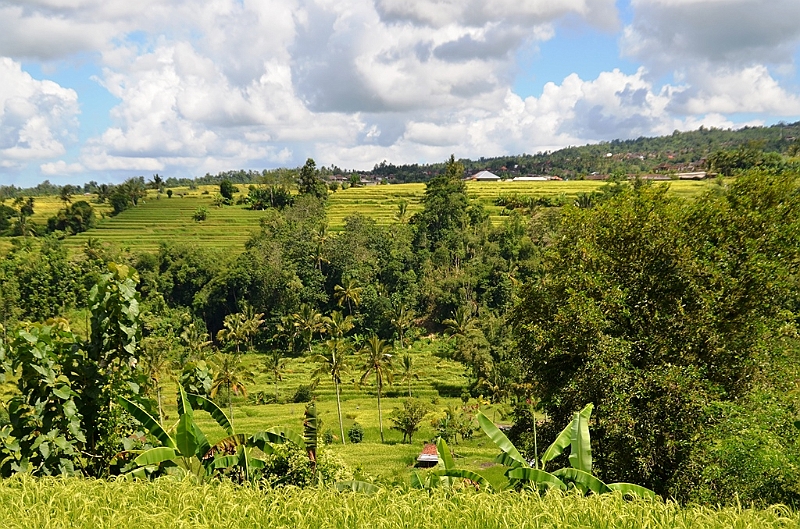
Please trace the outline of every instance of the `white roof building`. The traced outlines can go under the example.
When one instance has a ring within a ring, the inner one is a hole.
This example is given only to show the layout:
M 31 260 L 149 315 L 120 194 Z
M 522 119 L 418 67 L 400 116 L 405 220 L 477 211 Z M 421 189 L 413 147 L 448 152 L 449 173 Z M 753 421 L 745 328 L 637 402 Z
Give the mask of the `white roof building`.
M 502 179 L 500 177 L 488 171 L 483 170 L 485 171 L 481 171 L 472 177 L 471 179 L 477 181 L 498 181 Z

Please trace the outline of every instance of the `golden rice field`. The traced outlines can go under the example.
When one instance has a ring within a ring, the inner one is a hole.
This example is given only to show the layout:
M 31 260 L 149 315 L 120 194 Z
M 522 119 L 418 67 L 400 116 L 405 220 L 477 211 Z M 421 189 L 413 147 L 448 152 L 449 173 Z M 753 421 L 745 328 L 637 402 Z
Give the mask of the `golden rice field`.
M 585 497 L 574 494 L 550 493 L 541 496 L 532 492 L 481 493 L 469 490 L 437 490 L 431 491 L 388 488 L 371 495 L 338 492 L 329 488 L 284 488 L 268 490 L 222 482 L 200 484 L 187 480 L 164 478 L 153 481 L 108 481 L 68 478 L 35 479 L 25 476 L 0 481 L 0 524 L 6 529 L 34 529 L 66 528 L 117 529 L 155 527 L 216 529 L 221 528 L 354 528 L 418 528 L 461 529 L 523 528 L 728 529 L 796 528 L 800 522 L 799 514 L 781 505 L 762 510 L 737 507 L 682 507 L 672 502 L 638 500 L 628 501 L 615 494 Z

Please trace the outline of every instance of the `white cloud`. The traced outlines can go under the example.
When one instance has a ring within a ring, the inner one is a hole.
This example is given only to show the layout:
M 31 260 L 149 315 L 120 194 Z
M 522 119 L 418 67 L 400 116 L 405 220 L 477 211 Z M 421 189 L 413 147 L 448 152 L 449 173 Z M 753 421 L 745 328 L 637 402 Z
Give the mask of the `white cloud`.
M 34 79 L 27 73 L 22 71 L 21 64 L 8 58 L 0 58 L 0 104 L 0 159 L 4 168 L 21 168 L 29 161 L 46 159 L 61 155 L 65 152 L 64 142 L 74 140 L 73 135 L 76 128 L 79 111 L 76 92 L 70 89 L 66 89 L 51 81 L 41 81 Z
M 624 53 L 643 61 L 652 68 L 668 68 L 681 69 L 699 62 L 740 67 L 763 63 L 780 64 L 790 63 L 800 39 L 800 3 L 796 0 L 775 0 L 765 3 L 761 0 L 631 0 L 635 15 L 632 24 L 625 29 L 621 44 Z

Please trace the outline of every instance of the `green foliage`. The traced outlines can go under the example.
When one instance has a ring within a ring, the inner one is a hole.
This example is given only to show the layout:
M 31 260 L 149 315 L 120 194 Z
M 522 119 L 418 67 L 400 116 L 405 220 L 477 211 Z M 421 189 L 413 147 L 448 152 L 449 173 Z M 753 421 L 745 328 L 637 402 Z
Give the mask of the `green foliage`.
M 738 178 L 731 186 L 688 203 L 668 197 L 664 188 L 636 185 L 592 209 L 565 209 L 560 236 L 546 253 L 540 278 L 525 287 L 516 317 L 520 355 L 532 382 L 541 392 L 543 409 L 556 421 L 564 421 L 581 402 L 592 401 L 596 403 L 596 447 L 598 475 L 603 479 L 620 479 L 646 484 L 662 494 L 677 493 L 672 482 L 692 451 L 692 442 L 708 426 L 706 408 L 715 402 L 732 401 L 747 394 L 768 362 L 762 342 L 784 322 L 783 310 L 794 296 L 794 266 L 800 250 L 800 198 L 795 177 L 754 173 Z
M 0 352 L 0 362 L 7 374 L 19 370 L 17 386 L 20 394 L 11 398 L 8 404 L 8 424 L 0 428 L 0 475 L 7 477 L 14 473 L 23 472 L 44 475 L 71 475 L 80 471 L 80 453 L 86 443 L 80 410 L 80 397 L 75 391 L 78 385 L 75 380 L 83 362 L 79 343 L 65 320 L 53 320 L 45 324 L 34 324 L 18 329 L 10 342 L 8 352 Z
M 238 189 L 232 184 L 230 180 L 224 179 L 220 183 L 219 188 L 219 192 L 225 201 L 225 203 L 229 205 L 233 203 L 233 197 L 234 193 L 238 192 Z
M 208 214 L 208 209 L 205 207 L 200 207 L 195 210 L 195 211 L 192 217 L 195 221 L 200 222 L 207 220 Z
M 59 211 L 58 215 L 51 217 L 48 221 L 48 232 L 61 231 L 72 235 L 86 231 L 95 226 L 95 214 L 93 208 L 88 202 L 82 200 L 67 206 L 64 210 Z
M 309 158 L 300 170 L 297 184 L 300 195 L 309 195 L 314 197 L 319 200 L 327 200 L 328 194 L 327 187 L 320 177 L 314 160 Z
M 359 423 L 355 422 L 347 431 L 348 440 L 354 444 L 360 443 L 363 439 L 364 433 L 364 429 Z
M 402 409 L 396 407 L 390 416 L 390 420 L 392 423 L 392 429 L 399 431 L 403 434 L 403 438 L 402 442 L 407 442 L 411 445 L 413 436 L 419 429 L 425 417 L 430 411 L 430 407 L 424 402 L 418 399 L 413 399 L 409 398 L 404 400 Z

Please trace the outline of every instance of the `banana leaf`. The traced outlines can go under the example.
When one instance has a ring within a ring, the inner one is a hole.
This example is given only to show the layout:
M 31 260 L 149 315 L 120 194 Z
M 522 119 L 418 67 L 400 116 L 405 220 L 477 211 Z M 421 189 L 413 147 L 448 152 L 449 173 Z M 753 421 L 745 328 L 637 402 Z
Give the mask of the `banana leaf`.
M 522 466 L 520 462 L 512 458 L 511 456 L 504 452 L 500 452 L 494 459 L 493 461 L 501 465 L 510 467 L 514 468 Z
M 191 403 L 188 401 L 186 392 L 180 384 L 178 386 L 180 397 L 178 404 L 178 410 L 179 416 L 187 415 L 193 419 L 193 411 Z
M 564 449 L 571 444 L 572 430 L 574 420 L 572 421 L 559 434 L 556 439 L 547 449 L 542 455 L 540 460 L 543 468 L 545 467 L 546 463 L 562 454 Z M 588 420 L 593 409 L 593 404 L 589 403 L 578 414 L 584 417 Z
M 269 433 L 276 434 L 284 440 L 276 440 L 270 442 L 279 443 L 285 443 L 287 440 L 293 443 L 300 448 L 306 448 L 306 442 L 304 437 L 294 431 L 286 429 L 283 427 L 272 427 L 265 431 Z
M 250 437 L 247 441 L 248 444 L 256 447 L 266 454 L 274 453 L 274 451 L 270 444 L 285 444 L 291 440 L 280 433 L 278 433 L 269 430 L 265 431 L 259 432 Z M 300 445 L 301 449 L 305 444 Z M 297 434 L 293 434 L 298 438 Z
M 427 480 L 420 476 L 418 472 L 412 470 L 410 480 L 411 488 L 416 489 L 425 489 L 429 487 L 429 484 Z
M 551 473 L 565 482 L 569 482 L 580 485 L 596 494 L 603 494 L 611 491 L 611 489 L 603 482 L 591 474 L 575 468 L 562 468 Z
M 156 438 L 165 447 L 177 449 L 177 446 L 175 442 L 154 418 L 136 404 L 123 397 L 118 397 L 118 404 L 142 424 L 152 436 Z
M 479 485 L 481 489 L 491 492 L 493 488 L 489 481 L 481 475 L 475 472 L 463 469 L 454 469 L 439 470 L 434 472 L 436 475 L 446 477 L 467 479 Z
M 576 413 L 572 425 L 571 440 L 569 460 L 571 466 L 575 469 L 591 474 L 592 470 L 592 463 L 591 444 L 588 421 L 588 417 L 584 417 L 581 413 Z
M 502 452 L 506 454 L 520 465 L 524 467 L 528 466 L 527 462 L 518 451 L 511 441 L 496 427 L 492 421 L 480 411 L 477 416 L 478 423 L 485 433 L 498 447 Z
M 175 449 L 168 447 L 157 447 L 148 450 L 136 457 L 133 462 L 139 467 L 146 466 L 152 466 L 159 465 L 166 461 L 172 461 L 179 457 L 179 453 Z
M 554 475 L 544 471 L 528 467 L 518 467 L 509 470 L 506 474 L 509 478 L 523 481 L 527 481 L 553 488 L 564 490 L 567 489 L 566 485 L 557 477 Z
M 647 499 L 655 500 L 657 496 L 653 491 L 647 488 L 635 484 L 620 482 L 622 483 L 616 483 L 608 484 L 608 488 L 613 491 L 619 491 L 625 496 L 638 496 Z
M 183 457 L 196 457 L 197 451 L 199 445 L 198 440 L 195 434 L 195 426 L 192 415 L 183 413 L 180 417 L 176 431 L 175 438 L 177 448 Z
M 440 437 L 437 441 L 437 448 L 440 460 L 443 464 L 446 470 L 455 469 L 455 464 L 453 459 L 449 448 L 445 440 Z
M 209 413 L 219 426 L 223 428 L 229 435 L 233 435 L 234 431 L 229 419 L 223 411 L 212 401 L 202 396 L 193 394 L 186 394 L 187 397 L 192 407 Z
M 340 481 L 335 484 L 335 488 L 340 492 L 350 491 L 359 493 L 374 494 L 380 491 L 381 489 L 375 485 L 364 481 L 353 480 L 351 481 Z

